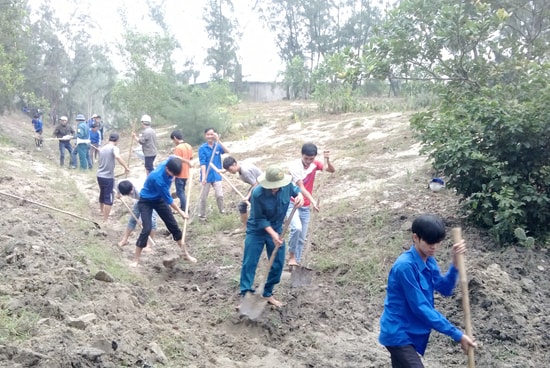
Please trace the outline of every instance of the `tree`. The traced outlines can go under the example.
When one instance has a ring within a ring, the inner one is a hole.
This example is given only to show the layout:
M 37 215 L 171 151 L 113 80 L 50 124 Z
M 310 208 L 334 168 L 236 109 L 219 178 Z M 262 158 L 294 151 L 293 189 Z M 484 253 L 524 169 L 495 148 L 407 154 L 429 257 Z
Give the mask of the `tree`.
M 11 108 L 13 100 L 23 84 L 24 78 L 22 71 L 25 60 L 25 54 L 20 46 L 28 35 L 26 6 L 27 2 L 23 0 L 5 0 L 0 3 L 0 113 L 2 113 L 7 109 Z
M 550 218 L 550 139 L 549 90 L 550 66 L 547 57 L 547 40 L 550 29 L 548 23 L 539 16 L 545 4 L 537 2 L 508 1 L 522 9 L 539 10 L 526 12 L 515 20 L 511 20 L 511 13 L 506 9 L 497 7 L 505 3 L 460 2 L 441 0 L 429 3 L 419 0 L 404 0 L 389 14 L 378 35 L 363 59 L 363 69 L 367 74 L 382 77 L 392 74 L 398 79 L 431 81 L 432 89 L 440 96 L 427 111 L 415 114 L 411 120 L 411 126 L 423 143 L 423 151 L 433 159 L 434 168 L 448 179 L 447 186 L 455 189 L 463 198 L 464 209 L 469 219 L 477 225 L 487 227 L 501 244 L 520 240 L 516 234 L 531 234 L 543 239 L 550 235 L 547 225 Z
M 227 15 L 235 11 L 231 0 L 209 0 L 207 5 L 204 10 L 204 19 L 206 23 L 206 28 L 209 38 L 215 44 L 207 49 L 206 64 L 214 68 L 213 79 L 218 80 L 235 79 L 235 74 L 239 63 L 237 55 L 238 48 L 237 44 L 237 40 L 240 36 L 237 31 L 238 23 L 236 19 L 232 19 Z

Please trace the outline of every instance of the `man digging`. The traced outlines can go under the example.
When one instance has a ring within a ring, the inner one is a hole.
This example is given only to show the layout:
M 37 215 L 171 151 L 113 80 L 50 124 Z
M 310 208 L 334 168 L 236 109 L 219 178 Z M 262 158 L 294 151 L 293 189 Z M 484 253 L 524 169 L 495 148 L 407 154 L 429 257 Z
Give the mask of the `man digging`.
M 294 205 L 299 208 L 303 204 L 304 200 L 299 188 L 291 183 L 291 175 L 285 175 L 282 169 L 272 165 L 258 179 L 259 185 L 253 189 L 251 196 L 251 208 L 247 226 L 240 281 L 240 293 L 243 298 L 249 292 L 253 293 L 254 279 L 259 260 L 265 246 L 269 258 L 276 247 L 280 245 L 268 276 L 262 295 L 268 303 L 276 307 L 280 307 L 284 304 L 273 297 L 273 287 L 280 282 L 285 258 L 285 243 L 281 235 L 283 224 L 290 199 L 294 197 Z
M 131 266 L 138 266 L 142 251 L 147 245 L 148 239 L 152 229 L 152 216 L 154 209 L 163 221 L 176 242 L 183 252 L 183 257 L 194 264 L 197 260 L 189 254 L 186 246 L 183 240 L 183 233 L 174 217 L 172 210 L 177 213 L 184 219 L 188 218 L 187 214 L 175 203 L 170 193 L 170 188 L 174 177 L 180 174 L 182 169 L 182 161 L 178 157 L 172 156 L 159 164 L 148 176 L 140 193 L 140 198 L 138 202 L 138 206 L 142 223 L 142 229 L 136 243 L 135 257 Z

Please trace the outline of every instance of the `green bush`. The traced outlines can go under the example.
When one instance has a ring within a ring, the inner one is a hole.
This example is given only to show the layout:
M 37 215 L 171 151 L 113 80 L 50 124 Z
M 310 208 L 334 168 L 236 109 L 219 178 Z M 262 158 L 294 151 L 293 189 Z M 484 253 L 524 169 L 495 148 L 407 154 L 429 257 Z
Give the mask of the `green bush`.
M 550 88 L 548 84 L 550 77 L 550 66 L 528 65 L 524 76 L 514 86 L 506 85 L 481 88 L 460 93 L 448 91 L 437 108 L 412 116 L 411 125 L 424 144 L 423 152 L 428 153 L 433 160 L 434 168 L 447 177 L 447 186 L 454 189 L 465 199 L 464 203 L 468 218 L 478 225 L 486 227 L 501 244 L 517 241 L 518 228 L 539 239 L 547 237 L 550 232 L 548 225 L 550 218 Z

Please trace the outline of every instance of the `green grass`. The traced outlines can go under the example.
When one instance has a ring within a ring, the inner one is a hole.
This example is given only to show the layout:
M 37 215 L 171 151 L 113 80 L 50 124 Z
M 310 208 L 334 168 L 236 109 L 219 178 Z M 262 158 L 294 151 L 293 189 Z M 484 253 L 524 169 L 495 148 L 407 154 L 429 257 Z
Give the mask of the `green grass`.
M 32 336 L 36 328 L 36 325 L 40 317 L 39 315 L 23 308 L 14 313 L 9 312 L 3 308 L 0 308 L 0 344 L 7 343 L 16 340 L 27 340 Z
M 119 257 L 114 256 L 111 248 L 103 243 L 99 243 L 96 239 L 89 238 L 87 244 L 77 249 L 80 253 L 77 259 L 89 266 L 93 274 L 100 270 L 104 270 L 112 276 L 119 282 L 132 283 L 136 281 L 143 283 L 147 282 L 144 278 L 130 271 L 127 266 L 121 261 Z

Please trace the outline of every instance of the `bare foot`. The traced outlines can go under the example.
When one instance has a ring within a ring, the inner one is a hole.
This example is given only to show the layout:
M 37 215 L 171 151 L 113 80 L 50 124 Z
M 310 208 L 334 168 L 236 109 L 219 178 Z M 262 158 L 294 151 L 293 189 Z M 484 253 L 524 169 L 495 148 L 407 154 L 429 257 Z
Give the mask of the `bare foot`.
M 144 252 L 149 253 L 154 253 L 154 249 L 150 246 L 149 245 L 147 246 L 143 249 Z
M 277 308 L 279 308 L 283 306 L 283 303 L 277 300 L 272 296 L 268 297 L 270 298 L 265 298 L 267 299 L 267 303 L 272 305 Z
M 184 253 L 183 256 L 183 258 L 188 260 L 189 261 L 193 263 L 196 263 L 197 261 L 198 260 L 187 253 Z
M 134 267 L 132 268 L 138 267 L 139 263 L 136 261 L 134 261 L 130 263 L 130 267 Z
M 288 259 L 288 263 L 287 263 L 289 267 L 296 266 L 298 266 L 298 262 L 296 262 L 296 259 L 292 253 Z
M 122 240 L 118 242 L 118 246 L 121 247 L 122 247 L 128 244 L 129 243 L 127 239 L 122 239 Z

